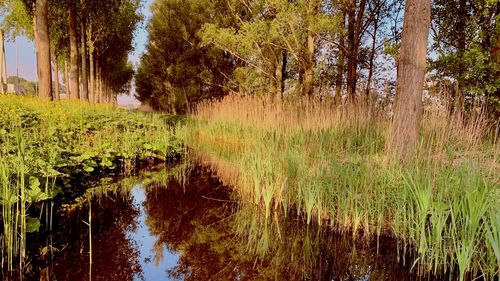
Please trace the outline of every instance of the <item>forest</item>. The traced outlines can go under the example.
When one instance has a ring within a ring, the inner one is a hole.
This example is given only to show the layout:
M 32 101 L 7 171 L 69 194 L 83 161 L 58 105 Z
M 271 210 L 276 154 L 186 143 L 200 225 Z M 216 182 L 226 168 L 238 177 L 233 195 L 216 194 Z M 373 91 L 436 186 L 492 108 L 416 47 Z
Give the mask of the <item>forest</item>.
M 159 109 L 174 113 L 188 112 L 199 101 L 234 93 L 261 95 L 272 93 L 278 96 L 305 96 L 334 99 L 339 103 L 367 101 L 380 108 L 386 107 L 394 98 L 396 90 L 396 71 L 401 59 L 399 55 L 403 26 L 405 0 L 319 1 L 264 0 L 252 1 L 233 0 L 227 1 L 174 1 L 157 1 L 152 5 L 153 16 L 148 26 L 149 42 L 137 73 L 136 86 L 139 99 Z M 478 106 L 488 105 L 491 111 L 498 115 L 499 97 L 499 69 L 500 51 L 498 19 L 499 7 L 498 1 L 438 0 L 432 1 L 425 83 L 425 99 L 449 110 L 467 112 Z
M 66 280 L 73 274 L 80 280 L 318 280 L 498 280 L 500 273 L 500 0 L 18 0 L 0 0 L 0 25 L 8 41 L 23 37 L 35 42 L 37 85 L 25 88 L 31 93 L 5 93 L 4 83 L 0 80 L 0 231 L 1 277 L 6 280 Z M 126 96 L 142 104 L 136 109 L 125 109 L 117 98 Z M 17 75 L 4 80 L 32 85 Z M 140 49 L 138 62 L 132 56 Z

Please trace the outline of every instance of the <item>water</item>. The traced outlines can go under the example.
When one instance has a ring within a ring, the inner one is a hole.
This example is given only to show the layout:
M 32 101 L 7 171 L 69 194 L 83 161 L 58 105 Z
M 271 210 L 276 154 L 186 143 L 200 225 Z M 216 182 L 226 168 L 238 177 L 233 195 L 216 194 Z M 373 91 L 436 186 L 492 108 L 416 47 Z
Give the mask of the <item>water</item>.
M 276 215 L 271 222 L 262 221 L 260 211 L 252 207 L 243 207 L 235 201 L 236 196 L 218 182 L 208 171 L 198 168 L 192 171 L 184 185 L 172 178 L 163 184 L 134 184 L 119 194 L 96 196 L 91 203 L 92 258 L 89 253 L 89 207 L 85 204 L 81 207 L 59 213 L 51 243 L 55 251 L 52 259 L 50 254 L 41 255 L 31 263 L 31 273 L 27 280 L 248 280 L 408 280 L 417 278 L 411 275 L 409 268 L 397 260 L 397 252 L 391 240 L 380 240 L 378 248 L 376 242 L 354 242 L 351 236 L 336 235 L 326 229 L 304 225 L 296 216 L 290 215 L 286 218 Z

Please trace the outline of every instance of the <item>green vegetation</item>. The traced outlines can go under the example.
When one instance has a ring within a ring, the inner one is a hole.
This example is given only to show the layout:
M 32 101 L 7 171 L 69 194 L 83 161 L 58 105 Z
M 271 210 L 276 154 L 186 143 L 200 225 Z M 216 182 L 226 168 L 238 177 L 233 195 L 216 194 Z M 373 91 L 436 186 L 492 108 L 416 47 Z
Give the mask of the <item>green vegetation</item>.
M 30 206 L 37 202 L 50 199 L 60 192 L 71 191 L 71 184 L 63 179 L 78 175 L 81 181 L 84 175 L 106 171 L 118 170 L 115 174 L 126 173 L 137 166 L 143 161 L 164 161 L 178 151 L 179 145 L 174 138 L 166 116 L 158 115 L 147 115 L 142 113 L 123 110 L 103 105 L 90 105 L 84 102 L 44 102 L 34 97 L 23 97 L 11 95 L 2 95 L 0 101 L 0 173 L 2 216 L 3 221 L 2 244 L 7 256 L 6 263 L 10 270 L 15 256 L 20 256 L 20 264 L 24 261 L 25 233 L 38 230 L 40 223 L 36 218 L 28 216 Z
M 258 205 L 265 211 L 265 217 L 269 219 L 274 212 L 297 210 L 300 217 L 310 223 L 314 222 L 354 236 L 377 237 L 390 236 L 398 239 L 402 255 L 410 253 L 416 257 L 415 265 L 420 273 L 431 272 L 436 275 L 459 271 L 461 279 L 482 275 L 489 279 L 499 274 L 498 245 L 498 217 L 500 213 L 500 168 L 498 164 L 500 151 L 494 137 L 487 134 L 487 121 L 479 117 L 464 123 L 442 116 L 437 112 L 426 112 L 419 144 L 419 154 L 415 160 L 405 165 L 386 159 L 386 136 L 390 122 L 384 116 L 358 106 L 333 109 L 328 102 L 300 101 L 287 102 L 279 110 L 269 99 L 230 97 L 221 102 L 201 104 L 196 113 L 179 131 L 180 136 L 199 158 L 208 161 L 224 182 L 234 186 L 244 203 Z

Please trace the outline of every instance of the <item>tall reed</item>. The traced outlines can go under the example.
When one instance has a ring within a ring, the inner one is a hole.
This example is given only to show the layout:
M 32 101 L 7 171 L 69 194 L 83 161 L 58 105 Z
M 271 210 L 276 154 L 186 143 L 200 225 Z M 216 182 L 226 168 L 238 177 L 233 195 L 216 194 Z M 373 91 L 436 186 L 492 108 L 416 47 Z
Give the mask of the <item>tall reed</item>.
M 207 102 L 200 105 L 183 127 L 178 128 L 178 135 L 191 149 L 198 159 L 209 163 L 224 182 L 234 186 L 245 204 L 254 204 L 262 207 L 268 218 L 273 210 L 294 208 L 305 221 L 328 225 L 338 231 L 366 237 L 392 236 L 400 241 L 400 248 L 416 257 L 416 269 L 421 272 L 432 272 L 438 276 L 458 269 L 461 280 L 482 274 L 492 279 L 498 272 L 499 265 L 494 253 L 498 225 L 491 219 L 499 213 L 500 186 L 499 147 L 495 136 L 488 135 L 488 121 L 482 114 L 473 114 L 469 119 L 449 118 L 440 110 L 427 111 L 424 115 L 418 156 L 415 161 L 404 166 L 385 158 L 387 128 L 390 122 L 390 115 L 364 106 L 335 106 L 328 101 L 302 100 L 290 100 L 279 106 L 269 98 L 230 96 L 221 101 Z

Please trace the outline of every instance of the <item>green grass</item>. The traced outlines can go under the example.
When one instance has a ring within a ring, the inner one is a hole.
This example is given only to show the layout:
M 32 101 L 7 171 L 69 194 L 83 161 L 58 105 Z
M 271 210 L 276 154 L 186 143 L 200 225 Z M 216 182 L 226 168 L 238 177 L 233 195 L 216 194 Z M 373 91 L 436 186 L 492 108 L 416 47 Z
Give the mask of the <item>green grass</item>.
M 180 145 L 175 139 L 167 116 L 128 111 L 105 105 L 93 105 L 82 102 L 44 102 L 35 97 L 10 95 L 0 95 L 0 198 L 3 225 L 0 237 L 1 245 L 2 268 L 9 270 L 15 269 L 14 262 L 19 261 L 18 269 L 22 270 L 24 265 L 26 242 L 26 233 L 39 230 L 41 214 L 33 216 L 33 212 L 42 212 L 43 208 L 33 208 L 36 204 L 50 199 L 60 192 L 69 192 L 72 187 L 65 181 L 58 180 L 59 185 L 55 184 L 57 180 L 76 176 L 81 177 L 92 173 L 98 174 L 102 171 L 115 171 L 114 174 L 126 173 L 143 161 L 164 161 L 180 149 Z
M 404 253 L 414 255 L 414 269 L 422 273 L 445 274 L 458 271 L 461 280 L 483 275 L 487 280 L 499 275 L 499 252 L 500 176 L 498 164 L 499 145 L 483 133 L 480 141 L 463 134 L 474 131 L 466 125 L 455 127 L 434 117 L 425 117 L 418 158 L 404 166 L 385 158 L 386 137 L 389 124 L 384 118 L 349 115 L 339 118 L 333 117 L 327 123 L 323 117 L 318 118 L 318 126 L 313 125 L 315 109 L 311 110 L 305 121 L 294 117 L 294 105 L 287 111 L 287 104 L 275 124 L 268 122 L 268 116 L 277 115 L 268 109 L 256 110 L 250 100 L 248 107 L 236 107 L 233 101 L 202 105 L 200 112 L 178 129 L 179 136 L 198 158 L 208 161 L 224 182 L 233 185 L 240 195 L 242 203 L 261 206 L 268 220 L 275 211 L 295 209 L 305 222 L 327 225 L 337 231 L 370 238 L 384 236 L 395 237 Z

